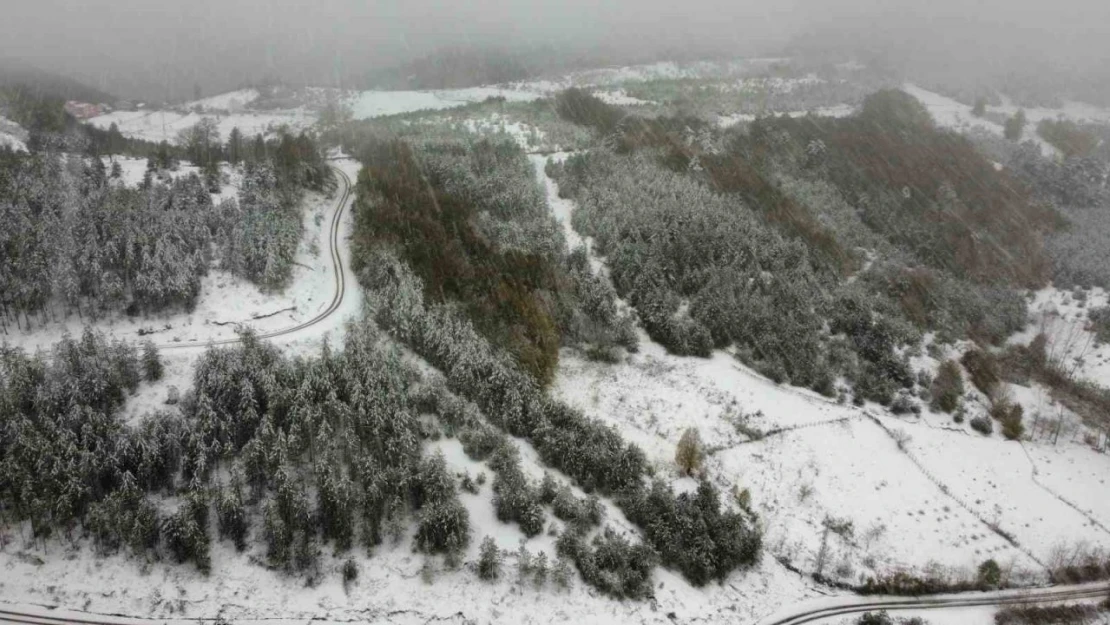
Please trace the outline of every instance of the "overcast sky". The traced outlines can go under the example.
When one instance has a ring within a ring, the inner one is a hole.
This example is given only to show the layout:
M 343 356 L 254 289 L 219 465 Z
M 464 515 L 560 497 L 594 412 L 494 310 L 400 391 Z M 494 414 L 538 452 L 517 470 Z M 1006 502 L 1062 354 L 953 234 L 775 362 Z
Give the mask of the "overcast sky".
M 838 32 L 846 42 L 869 37 L 888 46 L 902 42 L 922 53 L 959 47 L 961 54 L 1028 58 L 1097 59 L 1100 67 L 1110 58 L 1110 0 L 925 0 L 914 2 L 901 0 L 550 0 L 73 0 L 2 0 L 0 8 L 0 59 L 17 59 L 84 79 L 92 85 L 132 97 L 159 91 L 178 98 L 198 81 L 209 91 L 270 75 L 296 81 L 324 83 L 418 56 L 439 45 L 465 43 L 516 45 L 523 43 L 622 47 L 642 53 L 648 45 L 663 48 L 727 48 L 743 54 L 776 49 L 802 34 L 826 36 Z

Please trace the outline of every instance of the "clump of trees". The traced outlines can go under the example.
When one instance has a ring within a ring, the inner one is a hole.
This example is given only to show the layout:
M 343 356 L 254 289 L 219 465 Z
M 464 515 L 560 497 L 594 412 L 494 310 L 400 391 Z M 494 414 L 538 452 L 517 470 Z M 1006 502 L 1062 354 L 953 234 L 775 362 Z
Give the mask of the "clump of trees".
M 479 331 L 496 345 L 506 349 L 525 370 L 544 385 L 552 379 L 561 344 L 580 342 L 598 346 L 635 345 L 630 319 L 615 308 L 615 294 L 590 271 L 584 257 L 568 255 L 563 238 L 548 209 L 530 162 L 515 143 L 484 140 L 470 144 L 450 143 L 412 144 L 400 141 L 371 142 L 365 147 L 356 211 L 354 268 L 358 271 L 369 265 L 368 252 L 384 245 L 395 249 L 423 282 L 425 295 L 433 302 L 458 302 Z
M 470 541 L 469 519 L 442 457 L 424 458 L 420 448 L 421 430 L 410 403 L 417 374 L 402 365 L 398 354 L 382 346 L 372 328 L 355 327 L 348 334 L 341 353 L 325 348 L 317 357 L 290 359 L 246 332 L 239 347 L 208 350 L 197 363 L 192 391 L 186 394 L 179 414 L 154 414 L 135 426 L 124 425 L 117 411 L 144 376 L 137 349 L 89 331 L 79 340 L 65 338 L 46 359 L 7 348 L 0 351 L 0 409 L 8 416 L 0 426 L 0 500 L 6 523 L 30 522 L 33 538 L 44 540 L 57 533 L 85 533 L 104 554 L 121 550 L 192 563 L 206 573 L 211 565 L 208 554 L 213 534 L 243 551 L 252 539 L 262 543 L 270 566 L 312 578 L 319 574 L 318 553 L 328 543 L 341 553 L 357 545 L 369 550 L 403 529 L 405 518 L 417 518 L 416 548 L 427 553 L 461 554 Z M 173 513 L 161 513 L 149 500 L 157 492 L 179 503 Z
M 227 268 L 266 288 L 278 289 L 287 284 L 303 229 L 299 203 L 304 188 L 324 190 L 332 184 L 328 167 L 310 137 L 285 135 L 268 143 L 262 142 L 263 156 L 247 163 L 239 201 L 229 200 L 214 205 L 205 182 L 195 175 L 181 176 L 164 185 L 150 180 L 137 189 L 114 184 L 101 158 L 85 159 L 46 152 L 0 157 L 0 219 L 11 225 L 0 234 L 0 253 L 7 261 L 0 264 L 0 319 L 5 330 L 8 322 L 30 324 L 34 314 L 46 319 L 61 313 L 96 317 L 111 311 L 125 310 L 132 315 L 176 307 L 191 307 L 199 294 L 201 279 L 218 256 Z
M 1015 288 L 1043 284 L 1048 268 L 1039 235 L 1060 225 L 1059 215 L 1031 200 L 1024 188 L 983 158 L 965 138 L 938 129 L 922 105 L 900 91 L 882 91 L 866 99 L 858 115 L 844 119 L 780 117 L 755 120 L 747 133 L 715 131 L 685 117 L 645 119 L 612 108 L 586 93 L 574 91 L 560 97 L 563 116 L 596 129 L 601 146 L 550 169 L 559 179 L 561 192 L 578 201 L 574 227 L 594 238 L 609 264 L 616 291 L 634 305 L 648 334 L 675 353 L 705 355 L 713 348 L 734 346 L 741 359 L 772 379 L 833 394 L 833 379 L 840 374 L 855 384 L 856 399 L 891 403 L 901 390 L 914 390 L 915 381 L 899 348 L 917 343 L 923 330 L 937 331 L 942 342 L 966 337 L 995 344 L 1025 324 L 1025 303 Z

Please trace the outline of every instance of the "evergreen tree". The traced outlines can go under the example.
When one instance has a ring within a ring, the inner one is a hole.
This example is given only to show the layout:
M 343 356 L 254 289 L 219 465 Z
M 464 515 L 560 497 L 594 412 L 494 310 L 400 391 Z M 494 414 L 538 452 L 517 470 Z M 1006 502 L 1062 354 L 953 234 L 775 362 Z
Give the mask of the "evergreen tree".
M 478 566 L 478 573 L 480 578 L 487 581 L 499 578 L 502 557 L 500 551 L 492 537 L 487 536 L 483 541 L 480 547 Z
M 144 378 L 148 381 L 155 381 L 160 380 L 163 376 L 164 370 L 158 349 L 150 339 L 144 341 L 142 353 L 142 365 Z
M 987 103 L 985 97 L 978 97 L 975 102 L 971 112 L 973 116 L 978 117 L 983 117 L 986 113 Z
M 243 152 L 244 148 L 242 134 L 238 127 L 234 127 L 229 134 L 226 148 L 227 152 L 228 160 L 233 166 L 238 164 L 243 160 L 244 156 Z
M 1022 137 L 1027 122 L 1024 110 L 1020 109 L 1006 121 L 1004 128 L 1004 135 L 1006 139 L 1013 141 L 1019 141 Z

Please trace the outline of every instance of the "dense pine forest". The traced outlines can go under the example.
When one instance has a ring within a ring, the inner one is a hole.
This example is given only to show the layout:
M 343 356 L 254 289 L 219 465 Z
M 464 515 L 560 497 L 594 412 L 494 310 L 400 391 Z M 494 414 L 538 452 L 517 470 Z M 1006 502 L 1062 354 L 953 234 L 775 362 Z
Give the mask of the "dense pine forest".
M 303 229 L 300 202 L 305 190 L 330 192 L 336 185 L 315 141 L 304 133 L 246 140 L 235 130 L 225 145 L 207 120 L 186 132 L 176 147 L 124 140 L 114 128 L 106 132 L 75 124 L 62 112 L 62 125 L 42 120 L 61 110 L 59 101 L 24 102 L 32 132 L 31 152 L 0 151 L 0 219 L 11 225 L 0 233 L 0 251 L 7 260 L 0 268 L 0 320 L 29 329 L 35 317 L 43 321 L 73 314 L 94 319 L 119 310 L 135 316 L 174 307 L 191 309 L 199 293 L 201 279 L 214 263 L 267 289 L 281 290 L 288 282 Z M 147 155 L 147 173 L 138 189 L 123 185 L 120 166 L 111 157 Z M 211 193 L 220 191 L 228 171 L 221 172 L 220 162 L 241 170 L 238 197 L 214 203 Z M 198 166 L 201 172 L 179 175 L 175 173 L 184 157 Z

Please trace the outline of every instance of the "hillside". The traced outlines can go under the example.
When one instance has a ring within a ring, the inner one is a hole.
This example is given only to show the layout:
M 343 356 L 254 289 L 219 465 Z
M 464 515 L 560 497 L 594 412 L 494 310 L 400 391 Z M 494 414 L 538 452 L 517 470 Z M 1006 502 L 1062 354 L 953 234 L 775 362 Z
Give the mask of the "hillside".
M 11 262 L 0 273 L 0 410 L 0 550 L 4 603 L 163 621 L 313 619 L 325 622 L 766 622 L 801 605 L 863 603 L 878 595 L 926 595 L 1036 588 L 1110 580 L 1110 509 L 1101 498 L 1110 428 L 1109 226 L 1104 219 L 1110 158 L 1099 133 L 1110 115 L 1100 107 L 1029 109 L 1029 119 L 1067 119 L 1022 143 L 1004 137 L 1016 105 L 996 104 L 979 113 L 951 98 L 858 65 L 817 68 L 803 60 L 775 58 L 608 67 L 453 89 L 370 91 L 244 89 L 161 110 L 113 113 L 81 127 L 98 143 L 31 143 L 29 151 L 0 159 L 0 209 L 16 227 L 0 237 Z M 916 613 L 934 623 L 988 624 L 993 607 Z M 1084 145 L 1083 154 L 1055 149 L 1063 133 Z

